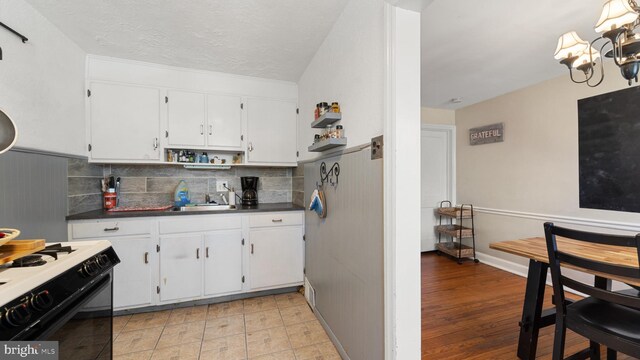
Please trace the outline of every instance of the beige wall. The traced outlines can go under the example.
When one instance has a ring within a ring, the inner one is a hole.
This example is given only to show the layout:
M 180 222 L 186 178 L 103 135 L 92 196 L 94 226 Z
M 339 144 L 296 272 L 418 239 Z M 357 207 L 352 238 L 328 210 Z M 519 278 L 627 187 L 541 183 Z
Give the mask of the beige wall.
M 627 88 L 627 84 L 620 76 L 616 67 L 610 66 L 606 71 L 607 78 L 604 83 L 595 89 L 572 83 L 566 75 L 474 105 L 456 111 L 457 141 L 457 194 L 459 203 L 471 203 L 478 207 L 502 210 L 507 214 L 489 214 L 480 210 L 476 223 L 479 251 L 496 256 L 509 258 L 488 249 L 488 242 L 531 236 L 543 236 L 543 224 L 545 220 L 553 220 L 558 223 L 561 216 L 572 227 L 598 222 L 600 226 L 610 227 L 606 231 L 617 232 L 616 228 L 621 228 L 620 224 L 607 224 L 602 222 L 631 222 L 630 228 L 640 226 L 640 214 L 586 209 L 579 208 L 578 151 L 578 125 L 577 100 L 598 94 Z M 471 127 L 504 122 L 505 139 L 502 143 L 474 146 L 469 146 L 468 131 Z M 602 228 L 586 227 L 594 231 L 603 231 Z M 523 216 L 512 211 L 529 213 Z
M 455 111 L 453 110 L 432 108 L 426 107 L 421 107 L 421 123 L 425 124 L 455 125 Z

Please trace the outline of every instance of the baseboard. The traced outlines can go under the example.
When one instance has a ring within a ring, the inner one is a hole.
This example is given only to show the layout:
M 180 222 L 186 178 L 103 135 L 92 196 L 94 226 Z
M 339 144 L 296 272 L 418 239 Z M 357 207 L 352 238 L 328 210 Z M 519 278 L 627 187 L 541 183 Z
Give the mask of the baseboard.
M 522 277 L 527 278 L 528 272 L 528 266 L 526 266 L 480 252 L 476 252 L 476 256 L 480 261 L 480 262 L 498 269 L 503 270 L 508 272 Z M 579 296 L 585 297 L 588 296 L 584 294 L 571 289 L 566 289 L 566 291 Z M 548 271 L 546 282 L 547 285 L 552 286 L 552 282 L 550 273 Z M 577 272 L 569 271 L 570 273 L 577 274 L 581 274 Z M 581 281 L 588 281 L 590 280 L 582 278 Z M 567 276 L 572 277 L 571 274 L 566 274 Z M 565 270 L 563 270 L 564 275 Z

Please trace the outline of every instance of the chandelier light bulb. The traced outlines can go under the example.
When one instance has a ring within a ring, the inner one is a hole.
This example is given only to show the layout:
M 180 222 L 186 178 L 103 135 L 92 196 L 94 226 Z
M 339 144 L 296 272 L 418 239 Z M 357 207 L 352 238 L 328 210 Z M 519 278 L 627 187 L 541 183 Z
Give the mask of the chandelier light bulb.
M 589 50 L 585 51 L 578 55 L 578 57 L 572 64 L 573 68 L 577 68 L 581 66 L 587 65 L 592 66 L 595 61 L 602 56 L 599 51 L 592 47 L 590 47 Z

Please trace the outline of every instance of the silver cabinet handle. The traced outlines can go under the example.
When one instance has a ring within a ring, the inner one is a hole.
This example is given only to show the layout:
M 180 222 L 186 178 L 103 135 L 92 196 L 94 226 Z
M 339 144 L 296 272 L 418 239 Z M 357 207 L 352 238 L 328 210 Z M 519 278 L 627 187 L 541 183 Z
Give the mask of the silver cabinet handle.
M 272 219 L 272 222 L 275 223 L 282 223 L 283 221 L 283 219 Z
M 248 151 L 252 152 L 254 149 L 252 143 L 250 142 L 248 146 Z
M 117 227 L 109 228 L 105 228 L 104 231 L 107 232 L 114 232 L 119 230 L 119 227 L 115 226 Z
M 196 258 L 199 259 L 200 259 L 200 250 L 198 247 L 196 250 Z
M 202 136 L 204 133 L 204 125 L 202 124 L 200 124 L 200 132 Z
M 158 138 L 154 138 L 153 146 L 154 150 L 157 150 L 158 148 Z
M 254 254 L 254 244 L 251 244 L 251 254 Z
M 144 257 L 144 263 L 147 264 L 149 263 L 149 252 L 145 252 Z
M 212 135 L 213 131 L 213 125 L 210 124 L 209 127 L 209 135 Z
M 205 252 L 205 257 L 208 258 L 209 258 L 209 247 L 206 247 Z

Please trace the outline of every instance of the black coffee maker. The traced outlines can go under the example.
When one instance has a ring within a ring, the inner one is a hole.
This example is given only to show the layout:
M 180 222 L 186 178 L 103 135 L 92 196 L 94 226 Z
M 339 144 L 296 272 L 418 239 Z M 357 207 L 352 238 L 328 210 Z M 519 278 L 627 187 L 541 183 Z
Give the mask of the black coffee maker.
M 241 177 L 242 197 L 242 205 L 247 206 L 258 206 L 258 194 L 257 190 L 259 177 Z

